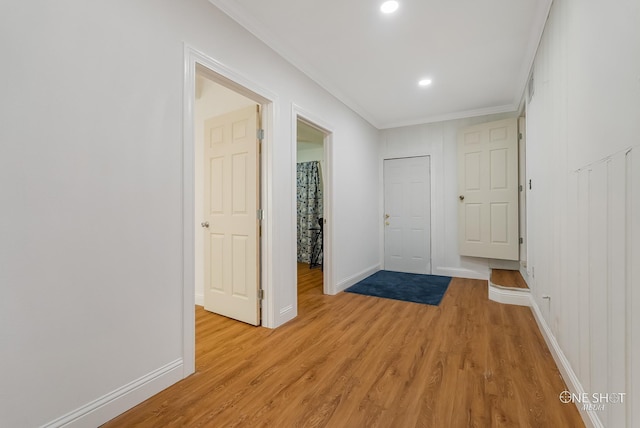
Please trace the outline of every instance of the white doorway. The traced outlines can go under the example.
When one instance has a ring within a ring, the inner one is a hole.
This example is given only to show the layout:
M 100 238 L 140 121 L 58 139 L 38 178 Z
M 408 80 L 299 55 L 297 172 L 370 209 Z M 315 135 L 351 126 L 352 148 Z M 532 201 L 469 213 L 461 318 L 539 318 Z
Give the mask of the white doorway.
M 272 130 L 274 118 L 274 102 L 276 95 L 240 74 L 199 51 L 185 45 L 184 56 L 185 61 L 184 74 L 183 138 L 182 163 L 183 168 L 182 219 L 183 293 L 182 297 L 183 313 L 183 345 L 182 350 L 183 378 L 195 373 L 195 303 L 201 297 L 196 295 L 196 277 L 203 269 L 196 266 L 196 261 L 202 258 L 196 252 L 196 236 L 201 230 L 199 215 L 202 211 L 196 203 L 202 193 L 196 189 L 196 167 L 201 168 L 202 162 L 196 160 L 196 153 L 202 152 L 196 149 L 195 108 L 198 85 L 196 75 L 200 75 L 244 97 L 261 106 L 260 117 L 264 134 L 260 170 L 259 200 L 262 207 L 271 207 L 272 192 L 270 179 L 273 135 Z M 261 325 L 271 328 L 276 324 L 272 280 L 273 263 L 267 256 L 272 250 L 272 237 L 273 223 L 267 208 L 261 222 L 261 229 L 259 278 L 262 289 L 262 306 L 260 318 Z
M 296 261 L 299 267 L 304 263 L 310 269 L 318 269 L 322 271 L 323 277 L 323 286 L 322 293 L 327 294 L 335 294 L 335 290 L 332 291 L 331 234 L 332 229 L 331 218 L 331 162 L 330 147 L 332 134 L 328 127 L 320 125 L 296 112 L 294 112 L 296 144 L 295 172 L 296 176 Z
M 384 263 L 384 269 L 392 271 L 422 274 L 431 274 L 431 203 L 430 156 L 415 157 L 384 160 Z
M 197 66 L 196 71 L 194 118 L 194 127 L 195 239 L 195 284 L 196 304 L 202 305 L 206 310 L 253 325 L 260 325 L 259 277 L 260 255 L 260 245 L 258 233 L 260 227 L 257 211 L 260 207 L 260 168 L 258 130 L 260 126 L 260 106 L 253 100 L 215 81 L 215 76 L 203 67 Z

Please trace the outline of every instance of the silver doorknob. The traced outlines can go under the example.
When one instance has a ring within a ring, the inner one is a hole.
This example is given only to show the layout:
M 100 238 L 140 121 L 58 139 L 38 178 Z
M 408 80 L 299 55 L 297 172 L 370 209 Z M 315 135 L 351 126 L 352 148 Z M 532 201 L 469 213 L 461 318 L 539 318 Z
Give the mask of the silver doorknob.
M 209 222 L 203 222 L 202 221 L 201 226 L 205 228 L 209 228 Z
M 460 201 L 463 201 L 465 197 L 462 195 L 459 196 Z

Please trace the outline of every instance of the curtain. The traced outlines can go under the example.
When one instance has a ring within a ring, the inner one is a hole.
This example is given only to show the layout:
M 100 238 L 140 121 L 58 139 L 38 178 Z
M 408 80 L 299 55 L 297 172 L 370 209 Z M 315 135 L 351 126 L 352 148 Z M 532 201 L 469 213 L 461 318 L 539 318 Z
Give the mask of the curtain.
M 320 162 L 317 161 L 297 163 L 297 258 L 298 262 L 309 263 L 313 243 L 318 235 L 318 230 L 320 227 L 318 219 L 323 216 L 323 206 L 322 183 L 320 166 Z M 321 255 L 319 260 L 322 260 Z

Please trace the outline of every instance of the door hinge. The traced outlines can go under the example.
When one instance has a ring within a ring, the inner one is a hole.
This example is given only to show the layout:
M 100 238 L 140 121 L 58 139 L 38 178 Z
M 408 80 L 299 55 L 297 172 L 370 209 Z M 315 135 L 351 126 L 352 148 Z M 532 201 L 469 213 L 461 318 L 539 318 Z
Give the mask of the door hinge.
M 519 191 L 522 192 L 523 190 L 523 186 L 521 185 L 519 185 Z
M 521 133 L 518 134 L 518 139 L 521 140 L 523 139 L 523 134 Z
M 258 209 L 257 212 L 257 219 L 261 221 L 264 219 L 264 210 L 262 209 Z
M 257 129 L 257 139 L 259 140 L 263 140 L 264 138 L 264 129 Z
M 522 244 L 523 244 L 524 241 L 522 237 L 519 238 L 519 243 Z
M 258 300 L 263 300 L 264 298 L 264 291 L 263 289 L 259 289 L 258 292 Z

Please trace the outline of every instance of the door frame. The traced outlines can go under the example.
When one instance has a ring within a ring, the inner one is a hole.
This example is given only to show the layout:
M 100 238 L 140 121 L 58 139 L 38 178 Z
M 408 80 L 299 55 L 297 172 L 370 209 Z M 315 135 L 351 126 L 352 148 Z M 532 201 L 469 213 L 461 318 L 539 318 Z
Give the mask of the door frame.
M 334 240 L 333 215 L 333 182 L 333 127 L 321 118 L 295 104 L 292 104 L 292 164 L 291 174 L 293 183 L 297 183 L 297 124 L 299 120 L 323 133 L 324 137 L 323 143 L 324 159 L 323 206 L 324 215 L 323 238 L 323 293 L 331 295 L 337 294 L 334 277 L 333 244 Z M 293 214 L 292 218 L 297 219 L 297 211 L 295 202 L 297 198 L 295 185 L 292 190 L 293 204 L 292 208 Z M 297 232 L 296 223 L 292 223 L 293 249 L 297 248 Z M 295 312 L 297 315 L 297 287 L 296 290 L 296 308 Z M 294 283 L 297 283 L 297 277 Z
M 260 283 L 264 293 L 262 304 L 261 322 L 264 327 L 274 327 L 275 313 L 272 282 L 273 268 L 271 259 L 273 222 L 269 214 L 272 210 L 272 150 L 274 114 L 277 98 L 274 94 L 230 68 L 185 43 L 184 48 L 182 171 L 183 175 L 182 198 L 182 250 L 183 264 L 182 268 L 183 338 L 182 352 L 183 364 L 183 378 L 195 373 L 195 209 L 195 146 L 195 126 L 194 122 L 195 100 L 196 68 L 209 79 L 250 99 L 261 105 L 261 118 L 264 135 L 261 160 L 260 185 L 260 205 L 264 212 L 261 241 L 259 247 L 260 257 Z
M 386 252 L 385 213 L 386 202 L 385 197 L 385 185 L 384 164 L 386 160 L 404 159 L 408 159 L 420 157 L 427 157 L 429 168 L 429 187 L 430 191 L 429 206 L 429 274 L 434 274 L 434 267 L 433 263 L 434 257 L 433 251 L 434 247 L 433 243 L 434 239 L 433 233 L 434 215 L 433 207 L 434 207 L 435 190 L 436 190 L 433 178 L 434 174 L 434 155 L 430 153 L 418 154 L 410 156 L 385 156 L 381 158 L 380 165 L 381 177 L 380 181 L 381 191 L 381 202 L 380 207 L 382 219 L 380 229 L 381 242 L 380 255 L 380 265 L 385 269 Z
M 527 193 L 528 189 L 527 182 L 526 153 L 526 117 L 524 113 L 518 117 L 518 166 L 519 186 L 521 186 L 519 190 L 519 237 L 523 240 L 520 244 L 520 252 L 519 256 L 520 268 L 526 271 L 527 265 L 528 246 L 527 225 Z

